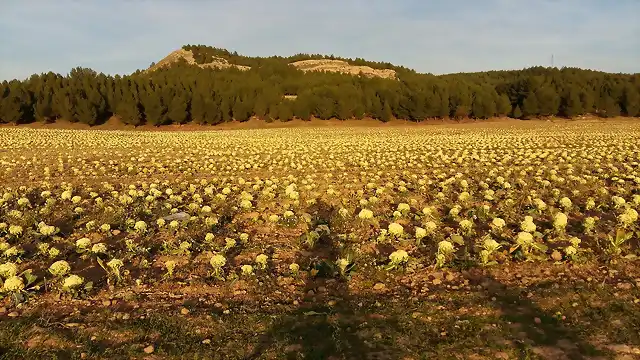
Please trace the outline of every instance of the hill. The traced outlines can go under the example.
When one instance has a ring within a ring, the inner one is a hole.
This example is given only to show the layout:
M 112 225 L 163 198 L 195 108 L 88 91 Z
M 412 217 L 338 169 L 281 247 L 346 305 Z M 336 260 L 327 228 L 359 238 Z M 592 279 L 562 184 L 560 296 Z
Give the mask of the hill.
M 130 125 L 156 125 L 189 123 L 216 124 L 233 121 L 246 121 L 252 118 L 266 121 L 300 119 L 353 119 L 372 118 L 387 122 L 393 118 L 413 121 L 441 118 L 468 118 L 485 119 L 497 116 L 507 116 L 526 119 L 553 116 L 573 117 L 590 114 L 606 118 L 620 116 L 637 116 L 640 112 L 640 76 L 636 74 L 613 74 L 575 68 L 555 68 L 533 67 L 527 69 L 441 75 L 421 74 L 407 68 L 387 63 L 314 54 L 297 54 L 292 56 L 248 57 L 223 49 L 200 45 L 185 45 L 150 67 L 125 76 L 110 76 L 85 68 L 74 68 L 66 75 L 51 73 L 34 75 L 25 81 L 6 81 L 0 84 L 0 122 L 10 123 L 49 122 L 61 119 L 92 125 L 100 124 L 113 116 Z
M 363 75 L 369 77 L 378 77 L 388 79 L 396 79 L 396 71 L 392 69 L 378 69 L 365 65 L 356 65 L 344 60 L 325 58 L 319 59 L 312 59 L 289 62 L 288 64 L 303 71 L 332 72 L 353 75 Z M 239 70 L 250 70 L 251 66 L 230 63 L 228 59 L 217 54 L 204 55 L 206 58 L 199 57 L 197 60 L 191 47 L 185 47 L 172 52 L 166 57 L 145 71 L 149 72 L 168 67 L 178 62 L 182 62 L 202 68 L 213 68 L 222 69 L 235 68 Z
M 148 72 L 154 71 L 162 68 L 169 67 L 177 62 L 183 61 L 190 65 L 194 65 L 203 68 L 213 68 L 222 69 L 235 68 L 241 70 L 249 70 L 250 67 L 241 65 L 231 64 L 225 59 L 217 57 L 212 59 L 209 63 L 198 64 L 195 59 L 192 51 L 183 49 L 179 49 L 172 52 L 156 64 L 152 65 L 147 71 Z

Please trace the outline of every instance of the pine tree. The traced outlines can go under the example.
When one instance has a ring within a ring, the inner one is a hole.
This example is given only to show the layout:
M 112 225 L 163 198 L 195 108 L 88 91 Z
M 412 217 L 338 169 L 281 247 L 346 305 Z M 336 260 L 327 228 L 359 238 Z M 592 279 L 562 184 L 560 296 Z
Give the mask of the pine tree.
M 441 101 L 440 95 L 434 92 L 429 88 L 424 88 L 422 92 L 424 100 L 424 118 L 434 118 L 439 116 Z
M 496 112 L 496 105 L 493 98 L 486 92 L 480 91 L 475 94 L 472 106 L 472 113 L 475 118 L 485 119 L 494 116 Z
M 18 84 L 14 84 L 11 88 L 7 98 L 6 99 L 10 104 L 8 105 L 9 115 L 13 114 L 13 115 L 18 117 L 11 121 L 17 124 L 31 122 L 34 118 L 34 102 L 30 91 L 22 85 Z M 19 109 L 15 108 L 19 106 Z
M 636 87 L 632 85 L 627 85 L 624 90 L 622 105 L 622 111 L 628 116 L 633 117 L 640 116 L 640 93 Z
M 506 116 L 510 114 L 512 110 L 512 107 L 511 102 L 507 94 L 502 94 L 497 97 L 496 106 L 496 111 L 497 115 L 502 116 Z
M 316 97 L 315 101 L 316 107 L 314 113 L 315 116 L 321 119 L 327 120 L 333 117 L 335 113 L 335 102 L 333 98 L 331 93 L 325 91 L 329 96 Z
M 192 120 L 199 124 L 207 124 L 206 106 L 203 94 L 201 93 L 194 93 L 192 98 L 190 115 Z
M 34 106 L 34 115 L 37 121 L 46 122 L 54 121 L 53 117 L 52 98 L 51 92 L 46 93 L 42 93 L 36 98 L 36 102 Z
M 561 100 L 559 111 L 561 115 L 568 118 L 572 118 L 583 113 L 582 103 L 579 96 L 578 92 L 573 88 L 569 88 L 564 95 Z
M 136 126 L 141 124 L 142 120 L 142 116 L 137 102 L 132 95 L 133 94 L 128 93 L 123 97 L 119 101 L 115 111 L 115 115 L 119 117 L 123 123 L 132 125 Z
M 375 119 L 383 119 L 385 115 L 384 112 L 384 105 L 381 100 L 377 95 L 373 95 L 375 96 L 368 102 L 370 103 L 369 108 L 367 112 L 369 116 Z
M 604 95 L 602 99 L 602 107 L 599 112 L 602 117 L 610 118 L 613 117 L 620 116 L 620 107 L 617 101 L 612 97 L 608 95 Z
M 10 123 L 20 123 L 24 113 L 23 114 L 22 103 L 19 97 L 9 94 L 9 96 L 3 99 L 0 103 L 0 118 L 1 122 Z
M 115 114 L 116 112 L 116 108 L 121 97 L 121 90 L 119 84 L 120 80 L 120 76 L 116 75 L 112 81 L 107 80 L 106 84 L 105 93 L 106 111 L 110 113 Z
M 251 113 L 250 105 L 239 97 L 237 97 L 232 107 L 232 116 L 234 120 L 242 122 L 249 120 Z
M 343 93 L 338 93 L 338 100 L 336 104 L 336 109 L 335 113 L 337 118 L 341 120 L 346 120 L 354 116 L 355 109 L 357 106 L 356 101 L 355 94 Z
M 268 104 L 266 99 L 264 95 L 261 94 L 256 97 L 253 108 L 253 115 L 261 119 L 264 118 L 267 113 L 268 109 Z
M 188 119 L 188 111 L 187 113 L 188 104 L 185 94 L 181 96 L 177 94 L 171 99 L 167 111 L 167 119 L 172 123 L 181 124 L 185 123 Z
M 159 91 L 155 91 L 151 90 L 143 98 L 142 104 L 144 109 L 145 119 L 147 124 L 158 126 L 164 124 L 166 119 L 167 109 L 163 103 L 161 95 Z
M 519 119 L 523 117 L 523 114 L 521 110 L 519 105 L 515 105 L 517 106 L 513 109 L 513 111 L 511 115 L 512 118 Z
M 221 100 L 217 98 L 214 100 L 205 98 L 204 106 L 205 110 L 205 117 L 209 124 L 215 125 L 223 123 L 225 121 L 223 111 L 221 105 Z M 228 118 L 228 109 L 226 115 Z
M 74 120 L 76 120 L 81 123 L 91 125 L 95 125 L 97 120 L 98 114 L 97 109 L 93 103 L 88 99 L 82 96 L 78 96 L 76 99 L 75 114 Z
M 560 98 L 555 90 L 548 86 L 546 86 L 541 88 L 537 91 L 535 93 L 538 103 L 538 114 L 542 116 L 553 116 L 558 114 L 558 110 L 560 102 Z
M 75 115 L 74 110 L 75 103 L 72 97 L 68 92 L 64 90 L 60 90 L 54 95 L 53 102 L 53 111 L 57 118 L 62 119 L 69 121 L 75 121 Z
M 381 120 L 384 122 L 388 122 L 392 120 L 393 118 L 393 116 L 391 108 L 388 102 L 385 102 L 383 107 L 382 116 L 380 119 Z
M 442 87 L 443 88 L 438 88 L 437 93 L 438 96 L 433 100 L 437 102 L 438 111 L 436 115 L 441 118 L 449 117 L 449 93 L 446 88 Z
M 107 110 L 106 100 L 98 89 L 93 87 L 89 87 L 86 91 L 88 101 L 95 110 L 96 113 L 94 122 L 90 125 L 92 125 L 104 119 L 107 114 L 106 110 Z
M 300 94 L 294 101 L 292 107 L 294 116 L 300 119 L 305 120 L 310 120 L 311 116 L 311 110 L 307 96 Z
M 523 112 L 521 117 L 528 118 L 534 117 L 539 114 L 538 99 L 535 93 L 531 93 L 528 97 L 523 100 L 521 111 Z
M 591 114 L 595 112 L 595 102 L 594 97 L 590 91 L 582 91 L 580 94 L 580 99 L 582 108 L 584 112 L 584 113 Z
M 450 115 L 454 118 L 464 118 L 469 116 L 471 112 L 472 102 L 471 92 L 466 84 L 457 84 L 450 90 L 449 103 Z
M 426 98 L 426 94 L 416 91 L 412 97 L 411 95 L 412 110 L 409 115 L 410 120 L 416 121 L 420 121 L 424 120 L 427 116 L 427 107 L 428 99 Z
M 97 121 L 98 115 L 98 110 L 94 103 L 83 94 L 77 94 L 75 98 L 75 115 L 73 119 L 81 123 L 91 125 L 95 125 Z
M 269 121 L 272 122 L 279 119 L 279 104 L 275 104 L 270 106 L 267 116 Z
M 281 102 L 278 107 L 278 119 L 281 121 L 289 121 L 293 119 L 293 113 L 291 109 L 290 104 L 287 102 Z
M 232 113 L 230 102 L 231 102 L 228 96 L 223 96 L 220 104 L 219 111 L 221 115 L 220 117 L 222 122 L 228 122 L 232 121 L 233 118 Z

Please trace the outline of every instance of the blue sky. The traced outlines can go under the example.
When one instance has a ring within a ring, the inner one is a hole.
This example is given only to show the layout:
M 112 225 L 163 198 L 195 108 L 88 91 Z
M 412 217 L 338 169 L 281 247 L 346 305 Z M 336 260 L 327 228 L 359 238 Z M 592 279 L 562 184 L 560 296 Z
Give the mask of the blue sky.
M 434 74 L 501 69 L 517 69 L 537 65 L 549 65 L 553 53 L 556 66 L 575 66 L 614 72 L 640 72 L 640 0 L 313 0 L 0 0 L 0 79 L 24 78 L 33 73 L 52 71 L 65 74 L 75 66 L 89 67 L 108 74 L 126 74 L 148 66 L 184 44 L 203 44 L 226 48 L 247 55 L 287 55 L 303 52 L 319 53 L 386 61 Z

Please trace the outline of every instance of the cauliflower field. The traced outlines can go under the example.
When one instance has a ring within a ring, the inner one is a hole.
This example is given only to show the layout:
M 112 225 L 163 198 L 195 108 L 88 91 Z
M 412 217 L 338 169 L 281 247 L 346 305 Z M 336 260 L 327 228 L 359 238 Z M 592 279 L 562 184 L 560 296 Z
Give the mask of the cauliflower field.
M 476 286 L 463 274 L 516 271 L 521 285 L 536 282 L 526 276 L 549 268 L 556 274 L 578 269 L 590 279 L 635 262 L 640 236 L 640 124 L 622 121 L 614 123 L 548 123 L 394 128 L 283 129 L 181 132 L 144 132 L 0 128 L 0 306 L 16 315 L 46 304 L 70 308 L 67 318 L 81 305 L 92 309 L 130 301 L 140 309 L 179 299 L 195 299 L 229 316 L 235 311 L 229 301 L 300 306 L 309 298 L 322 299 L 330 307 L 348 297 L 372 298 L 374 302 L 398 296 L 418 301 L 445 292 L 472 291 Z

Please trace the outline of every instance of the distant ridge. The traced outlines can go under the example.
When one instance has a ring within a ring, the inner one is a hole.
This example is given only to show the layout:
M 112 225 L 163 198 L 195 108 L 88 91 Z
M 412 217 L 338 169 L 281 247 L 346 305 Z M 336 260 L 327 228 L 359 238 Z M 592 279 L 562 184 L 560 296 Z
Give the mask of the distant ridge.
M 582 119 L 596 116 L 601 118 L 640 117 L 640 74 L 615 74 L 569 67 L 558 68 L 537 66 L 524 69 L 438 75 L 422 73 L 386 62 L 376 62 L 360 58 L 350 59 L 332 55 L 298 54 L 287 56 L 246 56 L 224 49 L 203 45 L 185 45 L 148 67 L 123 76 L 103 74 L 88 68 L 76 67 L 65 75 L 52 73 L 36 74 L 23 81 L 15 80 L 0 82 L 0 123 L 20 123 L 69 121 L 91 126 L 101 124 L 115 118 L 127 125 L 209 124 L 214 125 L 259 119 L 263 121 L 376 119 L 385 122 L 398 119 L 411 121 L 483 119 L 511 117 L 521 119 L 532 119 L 561 117 Z
M 172 52 L 157 63 L 151 66 L 147 71 L 148 72 L 154 71 L 161 68 L 170 66 L 175 63 L 184 60 L 187 64 L 201 67 L 202 68 L 215 68 L 222 69 L 235 68 L 241 70 L 250 70 L 249 66 L 230 64 L 226 59 L 217 57 L 210 62 L 209 63 L 199 64 L 195 61 L 192 50 L 179 49 Z
M 377 77 L 387 79 L 397 79 L 396 71 L 392 69 L 376 69 L 366 65 L 354 65 L 345 60 L 327 58 L 329 59 L 310 59 L 290 62 L 289 65 L 293 66 L 303 71 L 332 72 L 353 75 L 361 75 L 369 77 Z M 232 68 L 245 71 L 252 68 L 249 66 L 231 63 L 223 57 L 214 55 L 210 55 L 205 62 L 198 62 L 194 55 L 193 50 L 184 47 L 172 52 L 158 62 L 149 67 L 145 72 L 151 72 L 163 68 L 168 67 L 178 62 L 183 61 L 190 65 L 205 68 L 227 69 Z

